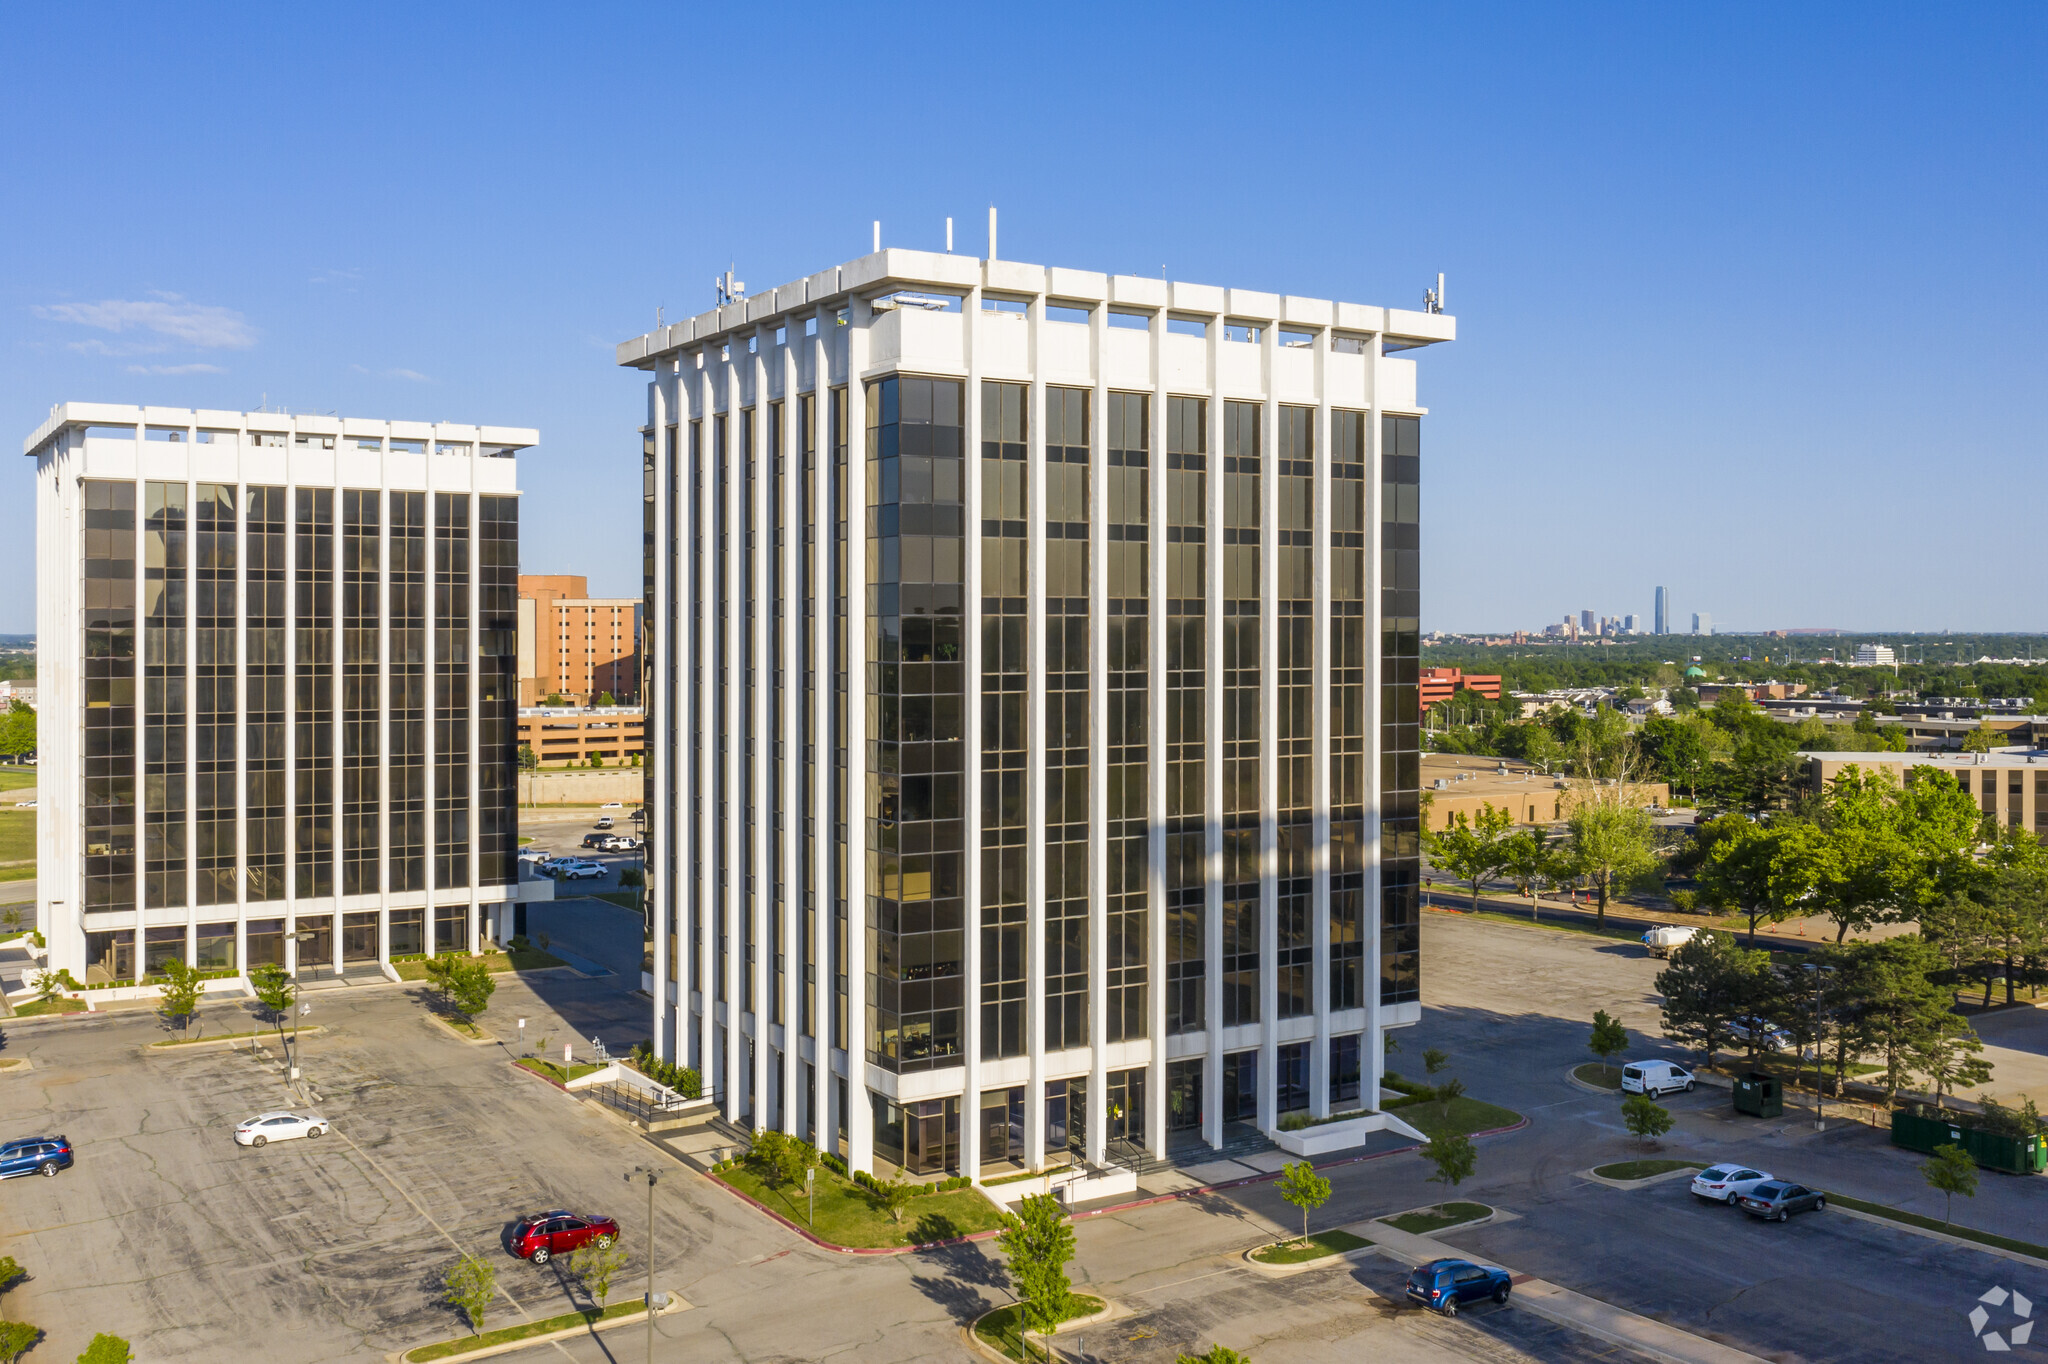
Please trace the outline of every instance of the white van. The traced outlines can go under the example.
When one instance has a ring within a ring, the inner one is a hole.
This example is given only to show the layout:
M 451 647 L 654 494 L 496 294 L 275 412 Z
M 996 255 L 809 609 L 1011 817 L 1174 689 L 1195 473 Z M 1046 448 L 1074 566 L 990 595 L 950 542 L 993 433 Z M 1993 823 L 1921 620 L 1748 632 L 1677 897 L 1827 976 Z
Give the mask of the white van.
M 1694 1076 L 1686 1067 L 1664 1060 L 1648 1060 L 1626 1064 L 1622 1070 L 1621 1088 L 1624 1093 L 1643 1094 L 1655 1097 L 1674 1092 L 1690 1092 L 1695 1086 Z

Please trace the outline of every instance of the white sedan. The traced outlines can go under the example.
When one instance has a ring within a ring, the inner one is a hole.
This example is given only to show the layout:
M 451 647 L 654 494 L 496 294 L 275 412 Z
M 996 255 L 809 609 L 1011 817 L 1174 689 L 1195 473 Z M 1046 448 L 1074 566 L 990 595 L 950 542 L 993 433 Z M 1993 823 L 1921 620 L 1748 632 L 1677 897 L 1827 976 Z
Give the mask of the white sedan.
M 1696 1197 L 1734 1205 L 1739 1197 L 1760 1184 L 1771 1181 L 1773 1177 L 1768 1173 L 1738 1164 L 1725 1163 L 1711 1166 L 1694 1177 L 1689 1189 Z
M 239 1124 L 233 1133 L 237 1144 L 260 1148 L 269 1142 L 302 1137 L 319 1137 L 327 1131 L 330 1125 L 324 1117 L 316 1114 L 297 1114 L 286 1111 L 275 1111 L 257 1115 Z

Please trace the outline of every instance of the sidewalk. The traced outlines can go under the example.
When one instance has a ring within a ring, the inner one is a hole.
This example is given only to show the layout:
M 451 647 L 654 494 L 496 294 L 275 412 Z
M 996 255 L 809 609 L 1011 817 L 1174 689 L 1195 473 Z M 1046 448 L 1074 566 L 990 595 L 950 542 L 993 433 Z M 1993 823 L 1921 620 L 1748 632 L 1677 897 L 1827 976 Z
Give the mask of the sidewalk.
M 1761 1358 L 1544 1281 L 1516 1273 L 1512 1301 L 1537 1315 L 1666 1364 L 1766 1364 Z M 1376 1250 L 1390 1258 L 1412 1265 L 1456 1253 L 1455 1249 L 1435 1237 L 1406 1233 L 1384 1223 L 1368 1220 L 1342 1229 L 1372 1241 Z

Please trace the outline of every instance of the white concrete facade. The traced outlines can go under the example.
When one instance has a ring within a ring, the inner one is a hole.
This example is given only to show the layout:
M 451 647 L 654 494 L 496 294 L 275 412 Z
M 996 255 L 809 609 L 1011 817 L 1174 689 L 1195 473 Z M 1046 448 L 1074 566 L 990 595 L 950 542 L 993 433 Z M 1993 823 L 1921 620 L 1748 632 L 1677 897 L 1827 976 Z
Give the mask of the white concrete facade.
M 537 443 L 532 429 L 98 404 L 59 404 L 23 445 L 37 465 L 40 724 L 37 921 L 49 940 L 48 965 L 93 985 L 148 977 L 148 962 L 175 955 L 202 969 L 240 974 L 265 955 L 281 940 L 286 970 L 378 969 L 393 955 L 392 931 L 434 947 L 477 950 L 487 936 L 512 932 L 506 908 L 517 899 L 513 664 L 517 559 L 516 452 Z M 418 716 L 420 750 L 393 757 L 393 509 L 405 495 L 418 516 L 418 613 L 403 620 Z M 418 785 L 420 888 L 394 887 L 387 849 L 412 849 L 390 818 L 393 772 L 409 768 Z M 353 617 L 344 614 L 342 506 L 352 492 L 372 527 Z M 344 752 L 359 752 L 359 825 L 376 836 L 352 847 L 343 810 Z M 202 571 L 197 507 L 205 501 L 217 550 Z M 88 656 L 109 641 L 133 657 L 113 668 Z
M 1330 964 L 1329 470 L 1333 413 L 1357 417 L 1364 428 L 1364 637 L 1381 638 L 1381 417 L 1418 418 L 1415 360 L 1395 354 L 1455 338 L 1454 318 L 1435 314 L 925 252 L 885 250 L 620 344 L 618 363 L 650 373 L 643 433 L 647 483 L 650 896 L 654 907 L 653 1031 L 663 1055 L 698 1066 L 728 1119 L 805 1134 L 865 1170 L 877 1164 L 877 1115 L 952 1103 L 935 1120 L 958 1123 L 940 1168 L 982 1174 L 987 1096 L 1022 1090 L 1021 1131 L 1007 1155 L 1034 1170 L 1059 1157 L 1047 1100 L 1056 1087 L 1084 1081 L 1086 1109 L 1065 1119 L 1086 1162 L 1103 1165 L 1113 1123 L 1154 1156 L 1190 1138 L 1225 1144 L 1225 1058 L 1257 1053 L 1258 1100 L 1235 1119 L 1277 1131 L 1279 1054 L 1312 1058 L 1288 1108 L 1329 1116 L 1332 1040 L 1354 1041 L 1364 1073 L 1343 1108 L 1376 1107 L 1384 1031 L 1419 1018 L 1412 988 L 1383 997 L 1379 953 L 1382 667 L 1365 668 L 1363 1001 L 1332 1007 Z M 877 1036 L 875 996 L 911 975 L 872 925 L 870 843 L 880 825 L 870 792 L 898 779 L 872 766 L 871 619 L 870 538 L 884 509 L 866 474 L 870 387 L 895 377 L 957 382 L 962 401 L 960 627 L 962 899 L 959 1036 L 916 1058 Z M 1278 431 L 1283 412 L 1306 413 L 1314 450 L 1313 925 L 1308 1009 L 1285 1016 L 1278 1004 L 1274 818 L 1261 826 L 1257 1021 L 1225 1025 L 1222 928 L 1224 404 L 1255 404 L 1260 435 L 1260 810 L 1275 809 L 1277 571 Z M 982 723 L 983 648 L 983 383 L 1024 385 L 1027 396 L 1027 909 L 1026 1044 L 1009 1055 L 984 1045 Z M 1087 576 L 1089 792 L 1086 1046 L 1045 1046 L 1046 402 L 1060 388 L 1089 394 Z M 1144 490 L 1149 582 L 1143 811 L 1148 833 L 1144 1025 L 1130 1038 L 1107 1037 L 1105 872 L 1108 406 L 1112 395 L 1142 395 L 1148 415 Z M 1168 402 L 1207 400 L 1205 897 L 1202 1025 L 1169 1032 L 1165 896 Z M 1169 1067 L 1199 1072 L 1200 1128 L 1168 1130 Z M 830 512 L 835 429 L 845 446 L 844 560 Z M 1110 1112 L 1110 1085 L 1143 1075 L 1143 1115 Z M 754 944 L 749 1012 L 743 934 Z M 810 994 L 810 1026 L 800 1025 L 799 987 Z M 806 628 L 813 686 L 802 683 Z M 726 430 L 724 474 L 713 441 Z

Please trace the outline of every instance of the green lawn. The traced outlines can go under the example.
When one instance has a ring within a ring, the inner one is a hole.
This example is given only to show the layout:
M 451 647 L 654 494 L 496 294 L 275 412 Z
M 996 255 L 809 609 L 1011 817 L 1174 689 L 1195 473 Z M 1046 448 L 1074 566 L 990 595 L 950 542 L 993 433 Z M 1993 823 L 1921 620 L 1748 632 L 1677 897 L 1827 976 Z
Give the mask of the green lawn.
M 34 1000 L 15 1007 L 14 1012 L 17 1017 L 27 1017 L 51 1014 L 64 1014 L 87 1011 L 85 1001 L 66 998 L 60 998 L 53 1001 Z
M 494 949 L 484 954 L 488 969 L 492 972 L 539 970 L 566 965 L 561 959 L 541 950 L 532 948 L 520 949 L 515 948 L 508 954 Z M 402 980 L 416 981 L 427 979 L 426 961 L 423 959 L 393 963 L 394 968 Z
M 608 1306 L 601 1311 L 588 1309 L 509 1327 L 501 1328 L 413 1349 L 402 1356 L 405 1360 L 420 1364 L 464 1354 L 491 1346 L 522 1340 L 579 1325 L 644 1314 L 644 1304 L 637 1300 Z
M 34 788 L 38 785 L 37 768 L 8 765 L 0 765 L 0 792 Z
M 1481 1219 L 1489 1215 L 1493 1209 L 1484 1204 L 1455 1201 L 1381 1220 L 1388 1225 L 1410 1234 L 1425 1235 Z
M 519 1059 L 516 1064 L 564 1085 L 567 1081 L 587 1075 L 603 1068 L 597 1064 L 575 1063 L 565 1071 L 560 1063 L 537 1057 L 528 1057 Z
M 0 810 L 0 863 L 33 861 L 36 856 L 36 811 L 15 809 L 11 805 Z
M 1639 941 L 1643 930 L 1642 925 L 1598 927 L 1594 924 L 1557 921 L 1544 919 L 1532 920 L 1529 916 L 1485 910 L 1474 912 L 1461 906 L 1454 911 L 1444 908 L 1439 912 L 1455 912 L 1465 918 L 1497 922 L 1561 932 L 1595 936 L 1614 940 Z
M 1522 1114 L 1471 1097 L 1458 1097 L 1446 1107 L 1431 1099 L 1404 1105 L 1399 1110 L 1400 1118 L 1433 1138 L 1449 1135 L 1465 1135 L 1512 1126 L 1522 1121 Z
M 1305 1241 L 1298 1239 L 1277 1243 L 1254 1250 L 1252 1258 L 1261 1263 L 1272 1265 L 1297 1264 L 1335 1254 L 1340 1254 L 1373 1244 L 1370 1240 L 1342 1230 L 1331 1230 L 1312 1235 Z
M 1682 1169 L 1698 1169 L 1703 1167 L 1694 1162 L 1666 1159 L 1642 1159 L 1608 1164 L 1595 1167 L 1593 1173 L 1604 1178 L 1620 1181 L 1640 1180 Z
M 1619 1091 L 1621 1083 L 1621 1067 L 1595 1062 L 1583 1064 L 1575 1068 L 1573 1074 L 1579 1081 L 1606 1089 Z
M 742 1162 L 720 1168 L 716 1177 L 830 1243 L 851 1248 L 894 1248 L 927 1243 L 996 1228 L 1001 1214 L 992 1202 L 974 1188 L 914 1198 L 897 1223 L 872 1203 L 866 1193 L 850 1181 L 821 1166 L 816 1175 L 817 1226 L 811 1228 L 809 1202 L 801 1185 L 770 1188 L 758 1173 Z
M 643 906 L 633 890 L 622 891 L 586 892 L 586 898 L 595 898 L 629 910 L 640 911 Z
M 1025 1360 L 1018 1307 L 1013 1305 L 997 1309 L 981 1317 L 975 1324 L 975 1331 L 980 1340 L 1012 1360 Z M 1077 1293 L 1071 1296 L 1068 1320 L 1088 1316 L 1103 1310 L 1105 1304 L 1101 1299 Z M 1035 1360 L 1051 1359 L 1042 1346 L 1033 1343 L 1029 1358 Z
M 2041 1259 L 2048 1259 L 2048 1247 L 1952 1224 L 1945 1224 L 1940 1220 L 1853 1198 L 1829 1190 L 1825 1196 L 1830 1201 L 1850 1209 L 1923 1229 L 1937 1231 L 1978 1243 Z

